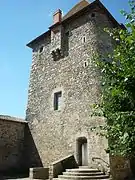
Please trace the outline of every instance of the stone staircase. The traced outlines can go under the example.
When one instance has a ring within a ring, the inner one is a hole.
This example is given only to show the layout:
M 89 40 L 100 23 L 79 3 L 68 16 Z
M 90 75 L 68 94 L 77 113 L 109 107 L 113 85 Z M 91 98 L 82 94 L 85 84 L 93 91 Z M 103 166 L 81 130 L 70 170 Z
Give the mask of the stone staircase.
M 109 180 L 109 176 L 104 174 L 104 173 L 97 169 L 91 169 L 87 167 L 80 167 L 77 169 L 67 169 L 66 172 L 63 172 L 63 175 L 59 175 L 58 178 L 60 180 L 101 180 L 99 179 L 105 180 Z

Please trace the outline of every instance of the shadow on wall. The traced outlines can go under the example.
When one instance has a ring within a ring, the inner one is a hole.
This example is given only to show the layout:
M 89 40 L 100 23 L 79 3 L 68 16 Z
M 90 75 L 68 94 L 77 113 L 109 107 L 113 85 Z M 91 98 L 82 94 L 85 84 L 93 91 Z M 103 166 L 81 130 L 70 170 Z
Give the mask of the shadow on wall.
M 22 139 L 23 143 L 23 150 L 19 153 L 21 153 L 19 161 L 11 167 L 10 165 L 10 168 L 6 168 L 4 171 L 0 171 L 0 179 L 20 178 L 28 177 L 29 175 L 29 169 L 32 167 L 42 167 L 43 165 L 40 157 L 36 147 L 32 136 L 29 128 L 28 124 L 25 124 L 24 131 L 24 138 Z M 11 153 L 13 153 L 12 151 Z M 15 145 L 16 147 L 16 144 Z
M 25 167 L 27 169 L 35 167 L 43 167 L 43 163 L 42 162 L 39 154 L 37 149 L 33 138 L 28 124 L 25 126 L 24 139 L 24 147 L 23 158 L 22 156 L 23 160 L 23 167 Z

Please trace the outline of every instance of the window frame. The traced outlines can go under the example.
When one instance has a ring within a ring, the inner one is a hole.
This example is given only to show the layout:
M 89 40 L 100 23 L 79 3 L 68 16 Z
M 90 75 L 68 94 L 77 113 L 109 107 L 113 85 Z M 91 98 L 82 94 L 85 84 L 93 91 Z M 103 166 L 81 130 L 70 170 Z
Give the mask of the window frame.
M 62 91 L 58 91 L 54 93 L 53 106 L 54 111 L 59 111 L 61 110 L 60 106 L 61 108 L 61 103 L 59 102 L 59 98 L 62 98 Z

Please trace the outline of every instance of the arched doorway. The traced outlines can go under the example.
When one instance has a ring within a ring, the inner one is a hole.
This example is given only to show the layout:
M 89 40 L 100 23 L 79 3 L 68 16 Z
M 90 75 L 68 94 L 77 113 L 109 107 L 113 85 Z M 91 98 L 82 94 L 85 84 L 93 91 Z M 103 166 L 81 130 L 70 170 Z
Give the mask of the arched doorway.
M 88 152 L 87 148 L 88 150 L 87 143 L 87 139 L 85 137 L 81 137 L 77 139 L 77 158 L 79 166 L 87 166 L 88 164 Z

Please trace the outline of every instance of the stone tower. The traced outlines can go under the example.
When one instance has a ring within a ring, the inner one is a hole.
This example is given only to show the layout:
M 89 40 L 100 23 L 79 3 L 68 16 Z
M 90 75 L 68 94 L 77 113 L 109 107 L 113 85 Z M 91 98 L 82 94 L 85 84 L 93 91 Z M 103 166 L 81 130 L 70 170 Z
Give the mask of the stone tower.
M 33 50 L 32 66 L 30 80 L 28 102 L 26 118 L 29 122 L 30 127 L 34 141 L 42 162 L 44 166 L 48 166 L 51 163 L 70 154 L 74 154 L 79 165 L 85 165 L 94 166 L 93 157 L 101 158 L 108 163 L 108 156 L 105 150 L 107 146 L 107 141 L 102 137 L 98 136 L 95 132 L 91 131 L 91 127 L 101 125 L 103 122 L 102 118 L 95 117 L 91 117 L 91 105 L 98 101 L 100 97 L 100 83 L 98 79 L 98 75 L 93 65 L 92 57 L 94 52 L 92 51 L 104 53 L 112 49 L 111 40 L 103 29 L 106 27 L 112 27 L 120 26 L 118 23 L 99 0 L 95 0 L 94 2 L 90 3 L 84 0 L 82 0 L 63 17 L 61 10 L 57 10 L 53 17 L 53 23 L 49 28 L 49 30 L 26 45 Z M 35 164 L 37 160 L 33 153 L 32 160 Z

